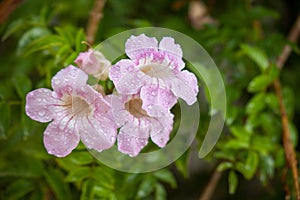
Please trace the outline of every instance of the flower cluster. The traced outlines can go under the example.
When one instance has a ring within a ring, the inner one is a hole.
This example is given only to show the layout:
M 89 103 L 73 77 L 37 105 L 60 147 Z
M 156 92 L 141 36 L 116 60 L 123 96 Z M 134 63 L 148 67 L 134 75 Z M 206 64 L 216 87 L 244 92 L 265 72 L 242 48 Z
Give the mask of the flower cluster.
M 53 77 L 51 82 L 53 90 L 42 88 L 29 92 L 26 97 L 26 113 L 32 119 L 41 122 L 51 122 L 47 127 L 44 133 L 44 144 L 49 154 L 61 157 L 68 155 L 78 144 L 80 140 L 89 148 L 100 152 L 113 146 L 117 139 L 118 151 L 136 157 L 147 144 L 150 137 L 153 142 L 161 148 L 165 146 L 169 140 L 173 125 L 173 114 L 169 111 L 176 103 L 178 98 L 182 98 L 189 105 L 195 103 L 198 91 L 197 80 L 195 75 L 183 69 L 185 65 L 182 59 L 182 50 L 172 37 L 164 37 L 160 42 L 143 34 L 138 36 L 130 36 L 125 45 L 125 49 L 128 59 L 121 59 L 113 67 L 100 51 L 92 50 L 80 53 L 74 62 L 79 66 L 77 67 L 71 65 L 61 70 Z M 113 81 L 116 91 L 115 93 L 106 95 L 99 90 L 100 85 L 90 86 L 87 82 L 89 74 L 103 81 L 109 78 Z

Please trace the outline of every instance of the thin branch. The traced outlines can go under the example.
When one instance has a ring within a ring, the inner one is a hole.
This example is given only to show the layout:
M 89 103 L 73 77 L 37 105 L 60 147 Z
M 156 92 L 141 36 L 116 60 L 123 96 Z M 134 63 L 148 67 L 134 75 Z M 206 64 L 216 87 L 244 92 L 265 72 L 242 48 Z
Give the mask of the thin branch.
M 215 170 L 213 174 L 210 179 L 209 183 L 208 184 L 205 188 L 202 194 L 199 199 L 200 200 L 210 200 L 215 190 L 222 175 L 222 172 L 220 172 L 216 170 Z
M 87 34 L 87 41 L 91 46 L 94 42 L 95 36 L 101 19 L 103 16 L 103 9 L 105 5 L 106 0 L 95 0 L 94 6 L 90 14 L 89 23 L 88 21 L 86 36 Z
M 283 98 L 281 84 L 279 80 L 280 79 L 276 79 L 273 84 L 274 86 L 275 92 L 279 102 L 281 117 L 283 132 L 282 139 L 283 137 L 283 144 L 285 152 L 285 154 L 288 166 L 290 167 L 292 171 L 295 190 L 297 199 L 300 200 L 300 194 L 298 176 L 299 176 L 298 167 L 298 163 L 296 153 L 291 141 L 291 135 L 289 127 L 289 122 L 284 103 Z M 300 32 L 300 13 L 295 23 L 288 36 L 288 40 L 291 42 L 296 42 L 299 36 Z M 280 68 L 281 69 L 289 56 L 291 52 L 291 48 L 290 45 L 286 45 L 283 49 L 283 50 L 276 63 L 279 69 Z
M 5 22 L 5 21 L 10 15 L 17 7 L 20 3 L 22 3 L 23 0 L 5 0 L 0 3 L 0 25 Z

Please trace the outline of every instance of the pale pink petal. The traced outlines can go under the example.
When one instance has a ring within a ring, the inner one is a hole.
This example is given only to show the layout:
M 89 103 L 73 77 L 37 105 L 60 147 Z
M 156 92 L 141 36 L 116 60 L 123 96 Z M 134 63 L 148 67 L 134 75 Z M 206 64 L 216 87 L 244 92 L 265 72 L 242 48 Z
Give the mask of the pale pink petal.
M 125 59 L 124 59 L 113 65 L 110 69 L 109 76 L 110 78 L 113 82 L 118 92 L 124 94 L 136 94 L 139 90 L 145 83 L 145 75 L 135 67 L 133 62 L 129 60 Z
M 161 88 L 157 85 L 147 85 L 141 88 L 140 96 L 143 102 L 142 108 L 152 117 L 159 117 L 168 114 L 170 108 L 174 106 L 177 101 L 177 99 L 170 90 L 165 88 Z
M 159 44 L 159 51 L 165 53 L 165 56 L 167 56 L 169 60 L 173 61 L 173 65 L 174 63 L 176 65 L 178 70 L 181 70 L 185 65 L 182 59 L 183 54 L 182 51 L 182 50 L 179 44 L 175 44 L 174 38 L 168 37 L 163 37 Z
M 25 110 L 26 108 L 26 114 L 32 119 L 41 122 L 48 122 L 52 120 L 54 116 L 53 113 L 54 105 L 58 104 L 59 100 L 53 97 L 55 93 L 48 89 L 42 88 L 41 89 L 37 89 L 32 91 L 27 94 L 26 99 L 26 105 Z
M 176 96 L 185 100 L 188 105 L 191 105 L 196 102 L 197 98 L 198 90 L 197 80 L 194 74 L 191 73 L 185 70 L 176 74 L 173 78 L 169 80 L 169 82 L 171 86 L 171 90 L 174 94 Z
M 97 61 L 97 60 L 94 54 L 94 51 L 90 50 L 86 52 L 81 52 L 77 58 L 76 58 L 74 62 L 84 71 L 88 74 L 95 74 L 99 71 L 101 67 Z
M 131 36 L 126 42 L 125 47 L 125 51 L 129 58 L 130 58 L 137 61 L 138 60 L 142 57 L 145 57 L 145 55 L 149 54 L 158 50 L 158 41 L 153 37 L 148 37 L 144 34 L 140 34 L 142 35 L 135 36 Z
M 149 132 L 149 128 L 142 128 L 135 126 L 131 124 L 126 124 L 121 128 L 119 133 L 118 136 L 118 150 L 121 152 L 133 157 L 138 155 L 142 149 L 146 146 L 148 142 Z
M 73 89 L 76 88 L 80 88 L 85 85 L 88 79 L 88 75 L 80 69 L 71 65 L 61 70 L 52 78 L 51 82 L 52 86 L 52 87 L 57 94 L 61 97 L 64 93 L 66 93 L 70 94 L 74 92 Z
M 151 124 L 152 124 L 150 136 L 151 136 L 152 141 L 160 147 L 162 147 L 161 148 L 165 146 L 169 140 L 171 131 L 172 131 L 173 127 L 173 119 L 174 115 L 170 113 L 169 113 L 164 117 L 151 119 Z
M 52 154 L 58 157 L 64 157 L 72 152 L 73 148 L 74 150 L 78 144 L 80 140 L 79 134 L 78 133 L 75 129 L 71 127 L 66 125 L 67 126 L 61 125 L 59 121 L 53 121 L 53 122 L 49 124 L 44 133 L 44 145 L 49 154 Z
M 111 147 L 115 142 L 117 133 L 117 128 L 113 122 L 107 118 L 103 117 L 97 119 L 97 118 L 90 117 L 90 118 L 85 117 L 78 120 L 76 126 L 78 128 L 82 142 L 90 149 L 94 149 L 100 152 Z
M 125 122 L 129 121 L 133 121 L 133 117 L 125 108 L 125 103 L 129 98 L 128 96 L 124 95 L 109 95 L 110 102 L 112 109 L 112 115 L 117 126 L 120 127 L 125 124 Z

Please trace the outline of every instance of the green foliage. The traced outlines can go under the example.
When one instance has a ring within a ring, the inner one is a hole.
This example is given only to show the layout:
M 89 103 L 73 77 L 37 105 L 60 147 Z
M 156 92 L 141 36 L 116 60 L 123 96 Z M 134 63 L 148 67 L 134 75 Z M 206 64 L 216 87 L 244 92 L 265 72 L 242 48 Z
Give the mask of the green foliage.
M 128 29 L 150 26 L 158 26 L 174 29 L 190 36 L 202 45 L 213 58 L 222 73 L 227 97 L 226 126 L 220 139 L 210 155 L 206 158 L 207 162 L 218 163 L 217 170 L 228 172 L 228 193 L 232 195 L 238 191 L 244 179 L 250 180 L 258 178 L 264 186 L 281 177 L 285 166 L 285 158 L 282 142 L 282 130 L 279 103 L 273 89 L 273 81 L 280 78 L 283 83 L 283 99 L 290 122 L 289 126 L 294 147 L 298 146 L 299 117 L 298 93 L 294 93 L 299 88 L 299 59 L 292 59 L 282 71 L 277 68 L 275 62 L 283 47 L 287 43 L 276 24 L 284 14 L 278 7 L 268 6 L 268 1 L 254 4 L 249 1 L 203 1 L 209 4 L 209 13 L 218 23 L 204 25 L 202 29 L 195 30 L 188 19 L 189 1 L 156 0 L 152 1 L 124 0 L 125 1 L 107 0 L 95 41 L 100 42 L 112 35 Z M 174 177 L 174 168 L 170 167 L 146 174 L 132 174 L 114 170 L 95 160 L 82 144 L 65 158 L 55 158 L 47 154 L 43 146 L 43 135 L 46 125 L 32 121 L 25 114 L 25 96 L 30 90 L 41 87 L 50 87 L 52 75 L 65 66 L 72 64 L 78 53 L 87 50 L 85 30 L 94 1 L 89 0 L 85 1 L 79 0 L 70 1 L 64 0 L 55 2 L 50 0 L 44 1 L 24 1 L 2 26 L 0 30 L 2 42 L 0 49 L 1 54 L 0 83 L 0 199 L 107 199 L 111 200 L 142 199 L 153 199 L 157 200 L 168 199 L 169 192 L 181 186 Z M 192 152 L 189 148 L 174 164 L 180 176 L 190 180 L 190 159 Z M 199 98 L 201 109 L 201 118 L 199 132 L 196 137 L 201 145 L 210 115 L 208 105 Z M 111 82 L 102 83 L 106 89 L 111 91 L 113 87 Z M 296 44 L 290 44 L 294 51 L 300 52 Z M 201 82 L 202 93 L 208 92 Z M 287 173 L 287 179 L 291 179 L 291 174 Z M 201 148 L 196 145 L 192 148 Z

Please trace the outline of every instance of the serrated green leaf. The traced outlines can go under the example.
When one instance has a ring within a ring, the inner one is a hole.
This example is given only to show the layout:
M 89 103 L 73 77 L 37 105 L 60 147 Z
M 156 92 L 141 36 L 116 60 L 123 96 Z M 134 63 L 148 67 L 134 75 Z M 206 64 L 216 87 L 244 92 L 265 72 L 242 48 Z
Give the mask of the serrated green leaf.
M 238 179 L 237 175 L 235 171 L 231 170 L 229 173 L 228 179 L 229 189 L 229 194 L 231 194 L 231 195 L 235 193 L 238 185 Z
M 28 194 L 29 192 L 33 191 L 36 187 L 34 183 L 31 179 L 20 179 L 13 182 L 9 185 L 5 191 L 4 195 L 6 199 L 12 200 L 16 200 L 24 198 L 24 196 Z
M 251 81 L 248 86 L 247 90 L 250 92 L 257 92 L 265 90 L 271 83 L 271 81 L 272 81 L 268 75 L 266 75 L 262 74 L 262 75 L 257 76 L 253 79 Z
M 232 168 L 233 167 L 233 163 L 231 162 L 224 161 L 218 165 L 217 170 L 218 171 L 224 171 Z
M 177 187 L 177 183 L 176 180 L 171 172 L 166 169 L 162 169 L 164 170 L 160 170 L 153 173 L 154 177 L 155 177 L 159 180 L 164 182 L 170 184 L 172 188 L 176 188 Z
M 91 167 L 77 167 L 75 168 L 71 171 L 70 171 L 65 180 L 65 181 L 70 182 L 79 182 L 86 178 L 90 176 L 91 169 L 89 168 Z
M 251 59 L 259 66 L 262 71 L 264 71 L 268 68 L 269 64 L 269 62 L 266 54 L 262 50 L 257 47 L 251 46 L 246 44 L 242 44 L 241 47 L 242 51 Z
M 64 182 L 64 176 L 62 172 L 60 170 L 56 169 L 49 168 L 44 174 L 46 180 L 50 187 L 53 191 L 55 195 L 56 199 L 62 200 L 66 200 L 70 199 L 70 192 L 69 185 Z
M 265 94 L 263 93 L 259 93 L 257 94 L 253 97 L 252 98 L 247 104 L 246 107 L 246 113 L 250 115 L 251 114 L 256 114 L 258 113 L 265 108 Z

